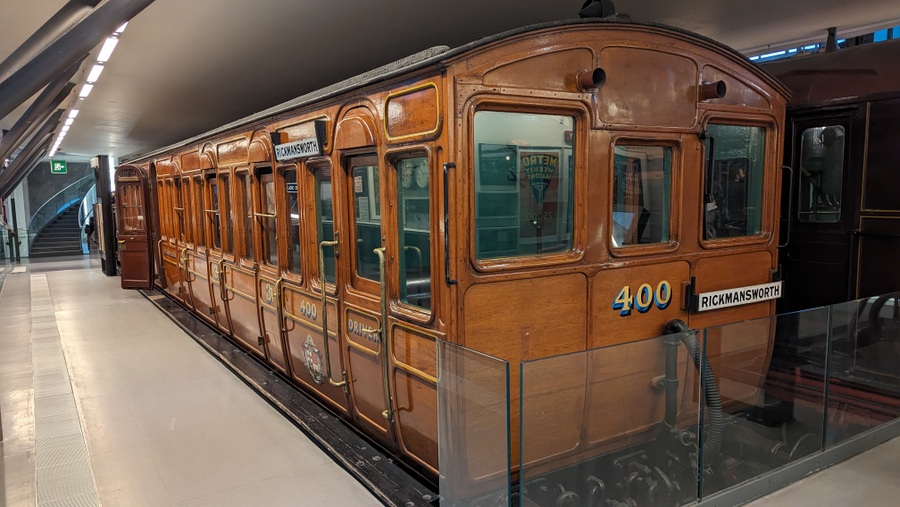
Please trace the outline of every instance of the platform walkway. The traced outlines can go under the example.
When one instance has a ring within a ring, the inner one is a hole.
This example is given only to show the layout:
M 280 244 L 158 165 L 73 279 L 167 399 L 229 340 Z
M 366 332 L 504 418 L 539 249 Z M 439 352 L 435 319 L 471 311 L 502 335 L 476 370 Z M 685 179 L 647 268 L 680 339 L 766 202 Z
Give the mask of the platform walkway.
M 360 506 L 381 505 L 373 496 L 349 476 L 302 433 L 200 347 L 138 292 L 119 289 L 119 279 L 104 276 L 96 260 L 79 258 L 28 263 L 7 274 L 0 295 L 0 405 L 3 427 L 0 504 L 12 507 L 36 505 L 173 506 Z
M 120 506 L 369 506 L 381 504 L 282 416 L 221 365 L 139 293 L 118 288 L 119 279 L 103 276 L 96 259 L 50 259 L 17 266 L 13 274 L 9 265 L 0 264 L 0 272 L 7 271 L 0 296 L 0 412 L 5 440 L 0 444 L 0 505 L 13 507 L 39 505 Z M 896 439 L 749 504 L 755 506 L 825 507 L 842 505 L 891 506 L 900 504 L 900 487 L 896 472 L 900 467 L 900 439 Z

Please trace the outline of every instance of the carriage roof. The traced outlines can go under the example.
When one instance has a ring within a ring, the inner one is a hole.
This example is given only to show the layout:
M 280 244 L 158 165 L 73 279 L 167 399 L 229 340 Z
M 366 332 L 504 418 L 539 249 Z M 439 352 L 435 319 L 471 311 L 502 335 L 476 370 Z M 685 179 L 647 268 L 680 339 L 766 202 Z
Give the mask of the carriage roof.
M 710 38 L 679 28 L 653 23 L 634 22 L 626 16 L 613 16 L 605 18 L 572 19 L 541 23 L 513 29 L 493 35 L 480 38 L 475 41 L 453 48 L 443 45 L 429 48 L 385 65 L 300 96 L 190 138 L 156 150 L 129 158 L 126 162 L 152 157 L 264 119 L 274 117 L 286 112 L 421 69 L 447 65 L 453 58 L 495 42 L 542 30 L 572 26 L 587 25 L 626 27 L 663 32 L 687 38 L 699 43 L 709 45 L 750 68 L 787 96 L 789 92 L 772 74 L 751 63 L 739 52 Z

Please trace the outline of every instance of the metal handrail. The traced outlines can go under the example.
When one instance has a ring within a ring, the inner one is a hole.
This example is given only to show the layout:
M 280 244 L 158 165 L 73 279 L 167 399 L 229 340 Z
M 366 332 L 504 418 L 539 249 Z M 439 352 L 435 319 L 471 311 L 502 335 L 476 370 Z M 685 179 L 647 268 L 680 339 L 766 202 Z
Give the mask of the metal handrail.
M 83 198 L 87 192 L 85 183 L 94 179 L 94 174 L 88 174 L 67 186 L 52 196 L 32 215 L 27 228 L 29 245 L 33 243 L 34 239 L 41 230 L 55 217 L 62 211 Z

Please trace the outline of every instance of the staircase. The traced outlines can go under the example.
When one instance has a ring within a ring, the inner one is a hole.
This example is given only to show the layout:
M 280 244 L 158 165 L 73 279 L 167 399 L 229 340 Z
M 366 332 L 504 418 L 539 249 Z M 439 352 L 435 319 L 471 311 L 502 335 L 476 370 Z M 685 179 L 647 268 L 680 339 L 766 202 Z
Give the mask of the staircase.
M 83 255 L 81 241 L 82 231 L 78 224 L 79 205 L 71 205 L 42 228 L 33 241 L 29 254 L 30 258 Z

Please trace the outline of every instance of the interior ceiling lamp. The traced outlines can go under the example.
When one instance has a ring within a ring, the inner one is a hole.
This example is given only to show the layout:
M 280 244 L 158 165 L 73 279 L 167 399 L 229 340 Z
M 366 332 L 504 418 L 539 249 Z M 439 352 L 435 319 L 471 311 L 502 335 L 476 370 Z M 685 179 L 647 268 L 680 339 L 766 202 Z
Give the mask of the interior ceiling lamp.
M 79 93 L 79 99 L 83 99 L 88 96 L 103 70 L 105 64 L 109 59 L 118 42 L 118 38 L 124 31 L 128 23 L 126 21 L 116 29 L 112 35 L 106 39 L 97 57 L 97 63 L 93 66 L 86 79 L 86 82 Z M 66 121 L 48 155 L 48 157 L 52 157 L 58 150 L 63 139 L 73 123 L 75 118 L 78 114 L 80 110 L 74 109 L 69 112 L 68 118 Z
M 104 68 L 103 64 L 95 64 L 92 68 L 86 80 L 89 83 L 95 83 L 98 79 L 100 75 Z

